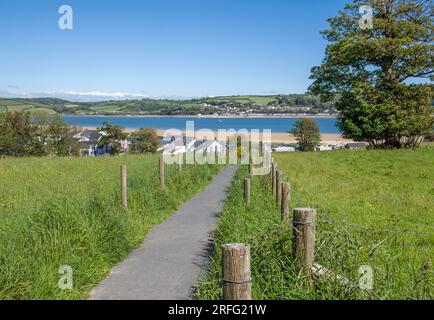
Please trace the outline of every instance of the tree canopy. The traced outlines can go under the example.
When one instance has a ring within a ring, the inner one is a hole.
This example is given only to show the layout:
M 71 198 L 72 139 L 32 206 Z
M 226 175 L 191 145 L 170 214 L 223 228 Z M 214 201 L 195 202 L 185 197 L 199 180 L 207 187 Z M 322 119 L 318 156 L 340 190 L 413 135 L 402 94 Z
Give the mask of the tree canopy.
M 104 120 L 102 128 L 98 129 L 106 134 L 100 140 L 98 145 L 99 147 L 108 146 L 110 156 L 111 155 L 118 155 L 122 151 L 121 141 L 126 139 L 127 135 L 122 127 L 113 125 L 109 122 L 105 121 Z
M 143 128 L 136 132 L 131 135 L 131 139 L 132 143 L 130 149 L 132 153 L 156 153 L 160 144 L 160 139 L 157 134 L 156 130 L 152 128 Z
M 327 46 L 325 58 L 321 66 L 313 68 L 311 77 L 314 81 L 309 90 L 313 93 L 321 95 L 323 101 L 337 100 L 335 107 L 339 111 L 338 124 L 345 137 L 369 142 L 371 146 L 385 148 L 415 147 L 419 145 L 425 134 L 431 134 L 433 127 L 432 107 L 433 85 L 428 81 L 433 79 L 433 30 L 431 1 L 419 0 L 355 0 L 353 4 L 348 4 L 338 17 L 329 19 L 330 28 L 322 33 L 331 44 Z M 372 25 L 366 22 L 360 12 L 366 13 L 372 9 Z
M 69 128 L 62 118 L 56 115 L 40 113 L 36 114 L 31 114 L 27 112 L 5 112 L 0 114 L 0 155 L 21 157 L 26 156 L 43 156 L 50 155 L 65 156 L 74 154 L 78 151 L 74 149 L 76 147 L 72 139 L 75 128 Z
M 303 118 L 298 121 L 294 124 L 293 129 L 289 133 L 293 134 L 296 138 L 299 144 L 300 151 L 315 151 L 315 147 L 320 143 L 321 139 L 320 131 L 318 126 L 315 120 L 310 118 Z

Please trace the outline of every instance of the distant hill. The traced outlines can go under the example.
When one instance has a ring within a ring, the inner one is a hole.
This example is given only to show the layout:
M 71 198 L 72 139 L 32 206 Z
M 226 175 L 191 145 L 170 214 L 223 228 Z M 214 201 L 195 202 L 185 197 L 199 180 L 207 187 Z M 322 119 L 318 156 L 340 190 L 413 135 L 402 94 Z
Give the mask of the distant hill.
M 0 111 L 28 111 L 32 112 L 41 111 L 50 112 L 61 113 L 65 105 L 70 104 L 70 102 L 64 100 L 52 98 L 46 98 L 24 99 L 6 99 L 0 98 Z
M 199 114 L 206 115 L 214 114 L 227 115 L 260 114 L 293 114 L 297 113 L 316 114 L 322 113 L 333 114 L 334 110 L 330 103 L 322 103 L 319 98 L 308 94 L 292 94 L 288 95 L 254 96 L 255 95 L 213 97 L 185 100 L 175 100 L 163 99 L 159 100 L 151 99 L 114 101 L 94 102 L 72 102 L 60 99 L 52 98 L 18 99 L 6 99 L 0 98 L 0 112 L 9 111 L 28 111 L 32 112 L 43 111 L 74 115 L 74 114 L 91 115 L 136 114 L 171 115 L 195 115 Z

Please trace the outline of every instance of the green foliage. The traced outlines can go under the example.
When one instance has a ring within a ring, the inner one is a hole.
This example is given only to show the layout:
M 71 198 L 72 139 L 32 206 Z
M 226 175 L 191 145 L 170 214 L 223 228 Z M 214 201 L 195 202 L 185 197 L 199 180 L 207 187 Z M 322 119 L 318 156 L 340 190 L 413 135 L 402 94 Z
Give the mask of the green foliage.
M 156 130 L 152 128 L 143 128 L 131 135 L 131 139 L 132 145 L 131 143 L 130 149 L 132 153 L 156 153 L 160 145 L 160 139 L 157 134 Z
M 72 134 L 74 129 L 69 128 L 60 116 L 41 112 L 36 112 L 32 114 L 25 112 L 7 112 L 5 113 L 0 113 L 0 156 L 17 156 L 15 157 L 54 155 L 60 156 L 71 155 L 73 147 Z
M 182 204 L 207 185 L 221 167 L 215 165 L 185 166 L 181 174 L 175 165 L 166 166 L 166 190 L 159 189 L 158 155 L 127 155 L 120 157 L 78 158 L 0 158 L 0 299 L 86 299 L 90 290 L 106 277 L 113 266 L 121 261 L 142 242 L 148 231 L 154 226 L 162 222 Z M 120 189 L 119 166 L 126 163 L 128 170 L 128 211 L 120 206 Z M 72 266 L 74 286 L 72 290 L 62 290 L 58 287 L 60 266 Z
M 100 140 L 98 144 L 99 147 L 108 146 L 110 155 L 118 155 L 122 150 L 121 145 L 121 141 L 126 139 L 127 135 L 124 130 L 121 126 L 115 126 L 111 125 L 109 121 L 103 121 L 103 127 L 96 131 L 101 131 L 105 133 L 105 134 Z
M 220 114 L 238 114 L 243 112 L 267 114 L 279 114 L 298 113 L 317 114 L 323 112 L 334 112 L 329 102 L 321 102 L 319 97 L 308 94 L 292 94 L 288 95 L 254 96 L 251 95 L 241 96 L 231 96 L 180 100 L 158 99 L 152 99 L 117 101 L 91 102 L 84 103 L 76 102 L 72 103 L 64 100 L 47 98 L 43 99 L 0 99 L 0 112 L 5 111 L 31 111 L 35 109 L 48 109 L 58 113 L 67 114 L 101 114 L 105 115 L 122 114 L 185 115 L 194 115 L 201 114 L 205 115 Z
M 366 140 L 374 147 L 388 148 L 415 147 L 419 145 L 424 135 L 432 132 L 433 124 L 432 110 L 433 86 L 426 84 L 408 84 L 415 79 L 432 78 L 434 62 L 432 53 L 434 48 L 433 42 L 432 9 L 429 1 L 373 0 L 356 0 L 336 17 L 329 20 L 331 27 L 322 33 L 331 44 L 326 48 L 326 56 L 322 65 L 313 69 L 311 78 L 315 80 L 310 89 L 312 93 L 321 95 L 325 101 L 336 97 L 340 98 L 335 105 L 340 114 L 338 123 L 345 137 L 357 140 Z M 359 10 L 361 5 L 368 5 L 373 8 L 373 29 L 360 29 L 359 24 L 360 17 Z
M 243 202 L 243 181 L 248 171 L 244 166 L 239 170 L 229 193 L 218 228 L 215 233 L 216 245 L 212 258 L 210 273 L 198 286 L 197 295 L 199 299 L 222 299 L 221 246 L 226 243 L 240 242 L 250 244 L 251 252 L 253 299 L 277 300 L 322 299 L 328 300 L 371 299 L 423 299 L 430 300 L 434 299 L 432 260 L 434 252 L 434 216 L 431 210 L 434 206 L 433 187 L 429 182 L 434 180 L 432 168 L 434 156 L 434 144 L 413 151 L 407 150 L 341 151 L 330 153 L 304 153 L 276 154 L 274 157 L 283 173 L 283 180 L 291 183 L 291 207 L 309 207 L 317 209 L 317 221 L 316 262 L 347 278 L 356 286 L 348 291 L 332 279 L 322 279 L 311 286 L 309 281 L 304 275 L 296 273 L 293 268 L 291 226 L 281 225 L 279 208 L 275 204 L 275 197 L 271 194 L 269 177 L 254 177 L 252 183 L 251 206 L 246 209 Z M 371 293 L 359 289 L 359 266 L 371 265 L 374 271 L 374 288 Z
M 315 151 L 315 147 L 320 143 L 321 139 L 320 130 L 315 120 L 308 118 L 304 118 L 299 120 L 294 124 L 293 129 L 289 132 L 295 136 L 298 142 L 301 151 Z

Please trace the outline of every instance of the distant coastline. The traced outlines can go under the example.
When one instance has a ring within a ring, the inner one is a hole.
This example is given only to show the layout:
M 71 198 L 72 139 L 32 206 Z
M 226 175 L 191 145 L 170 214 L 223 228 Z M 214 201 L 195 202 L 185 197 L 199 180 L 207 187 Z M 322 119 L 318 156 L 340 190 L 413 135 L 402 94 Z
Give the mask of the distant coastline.
M 321 134 L 321 142 L 324 144 L 328 144 L 335 145 L 349 143 L 354 141 L 349 139 L 345 139 L 341 134 L 329 134 Z M 275 133 L 271 133 L 271 142 L 275 144 L 292 144 L 297 143 L 296 138 L 288 133 L 277 132 Z M 195 132 L 185 131 L 180 130 L 181 134 L 190 137 L 195 137 L 199 139 L 214 139 L 214 137 L 207 136 L 207 133 L 201 133 L 200 130 Z M 170 136 L 173 131 L 169 130 L 161 130 L 157 129 L 157 134 L 161 137 Z M 124 128 L 126 133 L 132 133 L 138 130 L 137 128 Z M 98 127 L 80 127 L 84 130 L 96 130 Z M 218 138 L 225 139 L 230 136 L 226 134 L 218 135 Z M 213 131 L 215 135 L 218 132 Z
M 260 118 L 281 118 L 288 119 L 311 118 L 316 118 L 331 119 L 336 118 L 339 114 L 333 114 L 327 115 L 321 114 L 317 115 L 297 114 L 260 114 L 238 115 L 173 115 L 166 115 L 150 114 L 118 113 L 112 114 L 61 114 L 61 116 L 68 117 L 137 117 L 160 118 L 185 118 L 220 119 L 241 119 L 246 118 L 244 119 L 253 118 L 251 119 Z
M 82 128 L 92 128 L 101 127 L 105 121 L 109 122 L 113 125 L 121 126 L 127 130 L 135 130 L 146 127 L 154 128 L 161 131 L 172 129 L 180 131 L 215 131 L 213 132 L 232 130 L 238 131 L 243 130 L 251 131 L 257 130 L 261 131 L 270 130 L 276 140 L 283 141 L 287 141 L 289 137 L 288 132 L 293 126 L 299 118 L 308 116 L 304 114 L 297 115 L 265 116 L 259 114 L 247 116 L 236 116 L 232 115 L 218 116 L 189 116 L 135 115 L 111 116 L 113 115 L 89 115 L 75 116 L 65 115 L 64 118 L 68 125 L 75 126 Z M 310 116 L 310 118 L 315 118 L 322 134 L 325 135 L 331 134 L 333 136 L 327 136 L 327 141 L 332 140 L 340 140 L 341 131 L 336 126 L 336 118 L 325 115 L 321 117 L 316 117 Z

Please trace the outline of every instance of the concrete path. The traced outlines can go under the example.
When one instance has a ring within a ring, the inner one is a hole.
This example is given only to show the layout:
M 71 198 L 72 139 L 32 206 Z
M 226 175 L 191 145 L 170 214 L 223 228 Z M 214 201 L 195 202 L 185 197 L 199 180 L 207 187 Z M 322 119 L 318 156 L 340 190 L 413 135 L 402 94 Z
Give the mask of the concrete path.
M 194 286 L 207 269 L 212 247 L 211 231 L 214 229 L 224 201 L 226 197 L 226 190 L 230 186 L 237 166 L 232 166 L 223 170 L 205 190 L 183 205 L 176 213 L 163 223 L 157 226 L 149 233 L 141 247 L 130 254 L 128 258 L 114 268 L 109 276 L 96 288 L 90 294 L 90 300 L 185 300 L 192 299 Z

